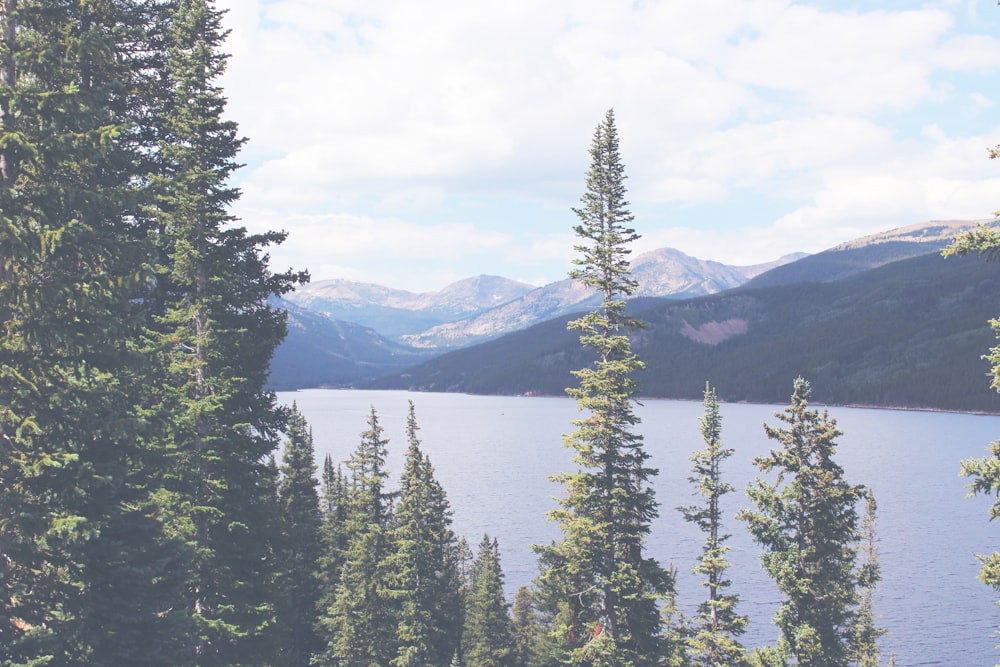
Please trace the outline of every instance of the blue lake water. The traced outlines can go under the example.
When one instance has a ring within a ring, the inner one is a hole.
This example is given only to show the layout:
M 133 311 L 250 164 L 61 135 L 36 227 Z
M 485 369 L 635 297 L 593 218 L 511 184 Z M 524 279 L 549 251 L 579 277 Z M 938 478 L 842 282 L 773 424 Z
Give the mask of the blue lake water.
M 965 479 L 958 476 L 960 459 L 985 455 L 986 444 L 1000 437 L 1000 417 L 834 407 L 829 410 L 843 432 L 836 456 L 850 482 L 870 486 L 877 498 L 879 549 L 883 578 L 876 592 L 877 621 L 890 632 L 882 641 L 883 654 L 897 653 L 897 665 L 990 666 L 1000 661 L 995 632 L 1000 622 L 994 591 L 979 582 L 976 555 L 1000 549 L 1000 525 L 988 523 L 989 498 L 966 498 Z M 328 452 L 336 462 L 346 460 L 357 445 L 373 405 L 390 441 L 388 466 L 394 482 L 399 475 L 406 446 L 405 421 L 409 399 L 415 404 L 421 442 L 454 509 L 454 529 L 475 547 L 485 532 L 498 539 L 509 594 L 535 577 L 538 568 L 530 546 L 559 538 L 558 530 L 546 517 L 562 487 L 547 480 L 550 473 L 571 470 L 571 452 L 563 447 L 563 435 L 574 430 L 571 421 L 579 417 L 574 401 L 566 398 L 492 397 L 386 391 L 306 390 L 278 393 L 282 403 L 295 401 L 312 426 L 319 463 Z M 699 402 L 650 400 L 637 409 L 646 446 L 659 473 L 654 482 L 661 509 L 648 544 L 648 553 L 678 571 L 678 603 L 689 615 L 703 598 L 698 578 L 691 574 L 705 537 L 673 508 L 692 503 L 689 454 L 703 446 L 698 421 L 704 412 Z M 759 550 L 732 515 L 750 504 L 743 491 L 758 473 L 750 461 L 774 446 L 764 435 L 762 423 L 776 424 L 773 414 L 784 406 L 722 404 L 723 440 L 736 452 L 724 466 L 723 476 L 738 489 L 724 498 L 730 543 L 732 591 L 743 596 L 739 612 L 749 615 L 752 623 L 743 640 L 748 647 L 773 643 L 777 633 L 770 621 L 781 596 L 760 566 Z

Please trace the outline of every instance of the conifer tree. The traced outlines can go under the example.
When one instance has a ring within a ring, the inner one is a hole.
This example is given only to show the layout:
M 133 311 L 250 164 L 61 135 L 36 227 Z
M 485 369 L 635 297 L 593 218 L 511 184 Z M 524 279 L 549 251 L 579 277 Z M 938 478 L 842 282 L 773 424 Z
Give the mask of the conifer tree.
M 5 665 L 46 664 L 58 665 L 176 664 L 186 641 L 181 599 L 186 550 L 164 532 L 151 492 L 150 472 L 160 464 L 136 408 L 140 400 L 142 359 L 134 352 L 142 321 L 137 296 L 147 280 L 147 252 L 136 208 L 142 145 L 132 132 L 146 103 L 147 39 L 155 35 L 155 5 L 124 0 L 115 3 L 8 1 L 0 3 L 0 317 L 0 575 L 5 592 L 0 601 L 0 640 Z
M 188 582 L 188 609 L 198 623 L 198 640 L 193 652 L 198 665 L 265 664 L 274 659 L 278 646 L 275 601 L 279 564 L 275 552 L 278 535 L 275 468 L 269 463 L 279 443 L 286 413 L 265 386 L 270 358 L 285 334 L 285 315 L 269 305 L 270 297 L 288 292 L 300 276 L 270 273 L 264 248 L 285 238 L 279 233 L 250 235 L 235 223 L 227 209 L 240 195 L 227 181 L 238 166 L 234 158 L 243 142 L 234 122 L 222 119 L 226 101 L 216 82 L 225 69 L 221 15 L 211 0 L 179 0 L 171 5 L 162 103 L 157 109 L 158 139 L 157 170 L 149 180 L 155 197 L 148 214 L 154 219 L 159 271 L 144 304 L 152 311 L 148 353 L 155 359 L 150 384 L 165 446 L 172 452 L 162 503 L 174 530 L 186 540 L 195 555 Z
M 545 629 L 541 623 L 534 605 L 532 591 L 526 586 L 520 586 L 516 592 L 511 611 L 512 620 L 514 631 L 514 659 L 513 664 L 517 667 L 528 667 L 535 664 L 546 651 L 545 646 L 546 640 Z
M 801 377 L 795 381 L 790 407 L 775 415 L 787 428 L 764 426 L 767 437 L 778 442 L 781 447 L 755 459 L 755 463 L 763 473 L 776 473 L 774 484 L 758 479 L 747 491 L 757 510 L 742 510 L 737 517 L 747 522 L 751 536 L 765 549 L 761 562 L 785 598 L 778 610 L 775 620 L 790 654 L 803 667 L 828 667 L 847 666 L 849 659 L 849 632 L 854 619 L 858 580 L 855 565 L 858 537 L 856 504 L 866 491 L 863 486 L 850 484 L 844 480 L 842 468 L 835 462 L 836 440 L 842 433 L 827 413 L 809 409 L 810 384 Z
M 403 667 L 446 664 L 458 649 L 462 630 L 460 609 L 462 604 L 459 565 L 455 560 L 457 540 L 450 527 L 452 513 L 444 490 L 434 477 L 433 466 L 421 449 L 413 403 L 410 401 L 407 423 L 408 447 L 394 517 L 393 531 L 391 536 L 394 552 L 388 558 L 388 566 L 393 575 L 392 585 L 396 592 L 399 617 L 397 634 L 399 642 L 398 654 L 391 663 Z
M 322 521 L 316 481 L 312 433 L 304 417 L 293 402 L 286 429 L 286 439 L 278 491 L 281 508 L 281 521 L 282 533 L 280 546 L 282 573 L 279 587 L 284 605 L 282 622 L 283 646 L 281 662 L 290 667 L 308 667 L 312 654 L 320 649 L 321 643 L 315 632 L 319 587 L 318 569 L 322 545 Z
M 568 324 L 580 333 L 581 345 L 597 357 L 593 365 L 574 372 L 581 385 L 567 390 L 587 416 L 573 423 L 578 429 L 564 440 L 574 451 L 578 471 L 554 476 L 568 491 L 551 517 L 563 531 L 562 541 L 540 549 L 542 571 L 537 583 L 543 604 L 559 640 L 564 660 L 574 664 L 629 666 L 664 664 L 672 650 L 663 635 L 658 602 L 673 591 L 673 575 L 643 553 L 643 544 L 658 510 L 649 480 L 658 472 L 649 466 L 641 436 L 632 430 L 640 421 L 631 408 L 639 387 L 634 375 L 645 366 L 632 351 L 628 335 L 640 325 L 625 314 L 625 300 L 637 286 L 630 274 L 628 244 L 639 238 L 631 225 L 613 110 L 609 110 L 596 130 L 590 147 L 591 164 L 581 208 L 573 210 L 581 221 L 574 229 L 581 241 L 571 277 L 596 290 L 603 299 L 600 308 Z
M 315 622 L 315 631 L 321 638 L 326 635 L 320 624 L 322 615 L 332 606 L 339 582 L 347 545 L 346 523 L 347 511 L 347 481 L 340 466 L 334 467 L 332 458 L 329 454 L 325 457 L 322 477 L 322 520 L 320 533 L 321 549 L 318 565 L 318 594 L 316 609 L 318 616 Z
M 877 549 L 876 520 L 877 505 L 873 494 L 869 489 L 866 493 L 866 509 L 860 533 L 861 540 L 860 549 L 864 559 L 858 570 L 859 603 L 852 622 L 849 639 L 850 655 L 851 662 L 859 667 L 879 667 L 881 655 L 878 641 L 881 636 L 887 633 L 887 629 L 876 627 L 873 592 L 881 577 L 880 567 Z
M 389 665 L 398 653 L 396 599 L 387 562 L 392 552 L 390 536 L 393 495 L 386 490 L 387 474 L 385 467 L 388 441 L 384 437 L 376 411 L 372 408 L 368 421 L 369 429 L 362 434 L 360 443 L 346 464 L 350 472 L 344 528 L 346 540 L 342 569 L 330 607 L 322 611 L 319 623 L 327 646 L 314 660 L 317 665 Z
M 705 504 L 680 508 L 686 519 L 696 524 L 707 536 L 695 572 L 706 577 L 703 584 L 708 590 L 708 599 L 699 605 L 694 627 L 687 643 L 692 664 L 710 667 L 722 665 L 738 666 L 746 662 L 746 651 L 736 638 L 745 631 L 747 617 L 736 614 L 735 607 L 739 600 L 739 595 L 725 593 L 731 583 L 725 574 L 730 564 L 726 559 L 728 534 L 723 534 L 720 500 L 726 494 L 734 490 L 733 486 L 722 479 L 720 465 L 733 454 L 733 449 L 723 448 L 721 434 L 721 417 L 715 390 L 706 385 L 703 402 L 705 413 L 701 420 L 701 431 L 706 447 L 692 455 L 694 477 L 688 478 L 695 487 L 695 495 L 699 495 Z
M 463 664 L 467 667 L 509 667 L 514 665 L 514 628 L 509 613 L 509 607 L 503 593 L 503 577 L 497 540 L 484 535 L 471 571 L 468 594 L 465 603 L 465 624 L 462 639 Z
M 968 486 L 970 496 L 978 494 L 992 496 L 995 500 L 989 512 L 990 522 L 1000 518 L 1000 439 L 987 446 L 987 455 L 978 459 L 970 458 L 960 462 L 960 475 L 973 479 Z M 1000 233 L 996 228 L 981 225 L 974 229 L 959 235 L 943 252 L 945 257 L 956 255 L 979 254 L 991 261 L 1000 261 Z M 977 556 L 982 564 L 979 580 L 1000 593 L 1000 550 L 991 553 Z M 990 387 L 1000 393 L 1000 344 L 991 348 L 984 358 L 989 362 L 992 378 Z M 991 319 L 989 324 L 1000 341 L 1000 317 Z M 990 158 L 1000 157 L 1000 145 L 991 150 Z

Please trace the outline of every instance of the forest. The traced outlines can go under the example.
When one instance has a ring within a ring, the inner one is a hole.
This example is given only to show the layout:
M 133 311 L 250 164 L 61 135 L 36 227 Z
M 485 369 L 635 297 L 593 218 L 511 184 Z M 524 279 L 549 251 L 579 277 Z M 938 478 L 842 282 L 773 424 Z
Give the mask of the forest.
M 222 15 L 211 0 L 0 0 L 0 579 L 0 663 L 3 667 L 144 665 L 433 666 L 882 665 L 872 593 L 879 580 L 876 501 L 862 484 L 847 481 L 834 457 L 840 432 L 829 414 L 809 408 L 809 381 L 790 377 L 791 403 L 765 431 L 775 449 L 755 462 L 764 476 L 747 491 L 753 506 L 734 517 L 763 549 L 762 564 L 784 597 L 774 621 L 781 633 L 775 646 L 744 647 L 740 598 L 728 591 L 727 523 L 718 499 L 734 490 L 723 474 L 726 457 L 715 389 L 704 387 L 703 449 L 692 454 L 691 482 L 698 502 L 683 511 L 706 535 L 697 569 L 707 584 L 697 615 L 681 622 L 675 611 L 674 572 L 644 552 L 658 507 L 649 482 L 657 473 L 633 428 L 644 363 L 632 349 L 632 336 L 642 325 L 624 307 L 634 288 L 627 257 L 635 240 L 613 110 L 596 125 L 578 218 L 574 277 L 603 295 L 601 306 L 568 323 L 589 361 L 572 372 L 577 385 L 569 391 L 584 413 L 563 444 L 573 450 L 576 469 L 555 475 L 565 490 L 552 514 L 562 539 L 536 548 L 540 575 L 509 604 L 503 592 L 502 545 L 486 534 L 473 547 L 452 531 L 449 501 L 421 447 L 416 409 L 410 405 L 405 466 L 397 486 L 385 470 L 386 440 L 374 407 L 354 452 L 344 465 L 315 461 L 311 429 L 295 406 L 285 409 L 267 387 L 269 361 L 286 332 L 286 315 L 271 301 L 309 279 L 305 272 L 272 272 L 266 253 L 285 233 L 250 234 L 228 211 L 241 194 L 230 183 L 244 139 L 225 113 Z M 985 458 L 961 463 L 974 491 L 995 495 L 1000 487 L 1000 444 Z M 957 239 L 949 253 L 997 254 L 1000 237 L 984 226 Z M 984 582 L 1000 587 L 1000 554 L 984 557 Z M 994 387 L 1000 389 L 1000 349 L 993 349 Z

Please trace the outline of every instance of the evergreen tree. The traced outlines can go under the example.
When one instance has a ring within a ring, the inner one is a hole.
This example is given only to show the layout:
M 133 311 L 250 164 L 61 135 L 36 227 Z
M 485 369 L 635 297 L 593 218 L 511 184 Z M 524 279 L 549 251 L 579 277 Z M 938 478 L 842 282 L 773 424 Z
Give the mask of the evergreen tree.
M 392 539 L 394 552 L 388 559 L 389 570 L 395 574 L 392 585 L 396 592 L 399 617 L 398 630 L 399 650 L 392 664 L 402 667 L 446 664 L 458 649 L 461 633 L 461 588 L 459 566 L 455 559 L 457 540 L 450 527 L 452 513 L 444 490 L 434 477 L 433 466 L 421 450 L 413 403 L 410 401 L 407 425 L 408 448 L 395 512 Z
M 465 603 L 466 610 L 464 632 L 462 638 L 462 653 L 465 667 L 508 667 L 514 665 L 514 628 L 509 613 L 509 607 L 503 594 L 503 577 L 497 540 L 484 535 L 472 568 L 468 593 Z
M 745 631 L 748 617 L 736 615 L 735 608 L 740 596 L 724 592 L 732 584 L 725 574 L 730 564 L 726 559 L 728 534 L 722 534 L 722 516 L 720 501 L 724 495 L 735 489 L 721 478 L 720 465 L 733 454 L 734 450 L 722 447 L 721 428 L 721 417 L 715 391 L 706 385 L 703 402 L 705 413 L 701 420 L 701 431 L 706 447 L 692 455 L 694 477 L 688 478 L 695 487 L 695 494 L 703 498 L 704 504 L 680 508 L 686 519 L 698 525 L 707 536 L 695 572 L 706 576 L 704 584 L 708 589 L 708 599 L 700 604 L 688 645 L 692 664 L 712 667 L 724 665 L 736 666 L 746 663 L 746 651 L 736 638 Z
M 534 605 L 532 591 L 526 586 L 521 586 L 516 593 L 511 612 L 514 631 L 514 639 L 513 664 L 517 667 L 527 667 L 537 664 L 541 657 L 547 652 L 545 646 L 546 641 L 545 630 L 541 623 Z
M 960 467 L 960 475 L 971 478 L 969 495 L 981 494 L 991 496 L 996 499 L 989 512 L 991 522 L 1000 516 L 1000 439 L 987 446 L 988 454 L 982 458 L 962 460 Z M 956 255 L 979 254 L 991 261 L 1000 261 L 1000 232 L 995 228 L 982 225 L 960 235 L 943 252 L 945 257 Z M 1000 592 L 1000 551 L 977 556 L 982 564 L 980 576 L 982 582 Z M 991 387 L 1000 393 L 1000 345 L 996 345 L 984 357 L 990 364 L 992 378 Z M 1000 318 L 993 318 L 989 323 L 998 339 L 1000 339 Z M 991 150 L 991 158 L 1000 157 L 1000 145 Z
M 153 236 L 158 250 L 157 276 L 143 304 L 156 316 L 148 331 L 149 353 L 155 359 L 150 380 L 156 412 L 171 459 L 162 501 L 173 528 L 196 553 L 188 581 L 188 609 L 198 623 L 199 637 L 193 652 L 197 665 L 265 664 L 275 658 L 277 648 L 275 599 L 279 564 L 275 552 L 278 535 L 275 468 L 269 462 L 279 443 L 286 411 L 278 407 L 273 392 L 265 390 L 269 360 L 285 333 L 285 314 L 268 305 L 270 297 L 287 292 L 302 277 L 270 272 L 263 249 L 284 239 L 282 234 L 251 235 L 235 224 L 227 209 L 240 195 L 227 181 L 238 166 L 234 158 L 242 144 L 235 123 L 222 119 L 226 101 L 216 82 L 225 68 L 221 14 L 210 0 L 178 0 L 172 3 L 162 100 L 155 119 L 159 127 L 156 171 L 149 179 L 155 197 L 149 212 L 156 224 Z
M 645 366 L 632 351 L 628 334 L 640 325 L 625 315 L 625 300 L 637 287 L 630 275 L 628 244 L 639 237 L 629 226 L 633 218 L 628 208 L 613 111 L 609 110 L 595 132 L 590 150 L 591 163 L 581 209 L 573 209 L 581 221 L 574 230 L 582 242 L 575 248 L 580 254 L 569 276 L 598 291 L 603 300 L 601 307 L 568 325 L 579 332 L 582 346 L 597 355 L 594 365 L 574 372 L 581 386 L 567 390 L 588 417 L 574 422 L 577 429 L 564 443 L 574 449 L 578 471 L 554 476 L 568 491 L 551 516 L 563 531 L 562 541 L 540 549 L 542 572 L 537 582 L 543 605 L 559 641 L 564 660 L 574 664 L 630 666 L 663 664 L 672 650 L 663 634 L 658 602 L 673 591 L 672 574 L 643 553 L 643 543 L 658 512 L 649 480 L 658 472 L 647 465 L 649 456 L 643 449 L 641 436 L 632 430 L 640 421 L 631 408 L 639 386 L 634 374 Z
M 322 479 L 322 520 L 320 534 L 321 549 L 318 565 L 318 593 L 316 610 L 319 615 L 314 623 L 316 633 L 321 637 L 326 635 L 320 623 L 323 612 L 332 606 L 337 591 L 347 545 L 346 523 L 347 511 L 347 481 L 340 466 L 334 467 L 331 457 L 328 453 L 324 460 Z
M 385 468 L 388 441 L 383 437 L 383 430 L 373 407 L 368 420 L 369 429 L 363 433 L 358 447 L 347 463 L 350 474 L 344 530 L 347 542 L 343 557 L 343 566 L 331 606 L 321 612 L 320 625 L 327 647 L 314 659 L 317 665 L 389 665 L 398 653 L 396 599 L 392 585 L 392 575 L 387 564 L 392 551 L 390 535 L 393 495 L 386 490 L 387 474 Z
M 876 586 L 881 577 L 877 550 L 876 517 L 877 505 L 873 494 L 869 490 L 866 494 L 866 509 L 861 528 L 861 543 L 860 548 L 864 558 L 858 572 L 859 603 L 853 619 L 849 638 L 850 660 L 859 667 L 879 667 L 881 654 L 877 640 L 888 631 L 876 626 L 873 595 Z
M 0 4 L 0 331 L 0 571 L 5 593 L 0 604 L 0 641 L 5 665 L 38 664 L 60 665 L 175 664 L 185 644 L 186 620 L 180 605 L 186 551 L 164 531 L 151 492 L 159 452 L 148 446 L 146 426 L 137 411 L 142 389 L 139 375 L 144 363 L 134 348 L 141 328 L 141 307 L 135 299 L 149 277 L 145 270 L 148 253 L 136 208 L 142 145 L 132 132 L 146 103 L 147 40 L 156 36 L 155 5 L 147 2 L 48 2 L 3 0 Z
M 737 517 L 746 521 L 753 537 L 765 550 L 762 559 L 764 567 L 784 596 L 775 620 L 790 654 L 803 667 L 831 667 L 847 665 L 849 658 L 848 641 L 857 600 L 856 545 L 858 540 L 856 504 L 865 492 L 864 487 L 846 483 L 842 469 L 834 460 L 836 438 L 843 434 L 825 410 L 822 414 L 808 407 L 811 390 L 808 382 L 799 377 L 795 382 L 790 406 L 776 416 L 787 428 L 765 426 L 766 436 L 780 444 L 780 448 L 755 459 L 755 464 L 765 473 L 777 472 L 774 484 L 758 479 L 747 491 L 757 510 L 742 510 Z
M 282 565 L 281 592 L 286 606 L 282 626 L 285 637 L 282 664 L 292 667 L 309 665 L 312 654 L 320 649 L 321 644 L 315 632 L 319 588 L 318 570 L 321 550 L 322 526 L 319 495 L 316 488 L 314 453 L 312 434 L 306 421 L 293 402 L 286 430 L 287 435 L 278 491 L 281 508 L 282 537 L 281 542 Z

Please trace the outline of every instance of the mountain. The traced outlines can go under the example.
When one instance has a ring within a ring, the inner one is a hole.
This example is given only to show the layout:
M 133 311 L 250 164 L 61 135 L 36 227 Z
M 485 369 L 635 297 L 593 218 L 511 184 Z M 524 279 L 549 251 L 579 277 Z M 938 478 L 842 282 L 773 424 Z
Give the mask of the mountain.
M 994 224 L 985 221 L 933 221 L 912 225 L 858 238 L 813 255 L 768 271 L 749 281 L 748 287 L 762 287 L 808 281 L 830 282 L 900 260 L 940 251 L 959 233 L 981 223 Z
M 401 336 L 400 340 L 415 347 L 447 349 L 466 346 L 569 313 L 592 307 L 597 304 L 597 293 L 567 278 L 533 290 L 505 304 L 469 317 L 437 325 L 423 331 Z M 804 255 L 789 255 L 769 264 L 741 267 L 697 259 L 671 247 L 640 254 L 631 262 L 632 274 L 638 285 L 636 297 L 681 298 L 716 293 L 739 286 L 751 278 L 773 267 L 798 259 Z
M 469 317 L 504 304 L 532 291 L 534 286 L 500 277 L 483 275 L 456 282 L 437 292 L 416 293 L 370 284 L 338 279 L 319 281 L 305 285 L 288 296 L 287 300 L 297 305 L 325 315 L 334 320 L 348 321 L 375 329 L 385 336 L 397 339 L 402 335 L 420 332 L 439 324 Z
M 815 400 L 824 403 L 1000 412 L 1000 397 L 988 388 L 987 365 L 980 357 L 996 342 L 987 321 L 995 316 L 1000 298 L 1000 268 L 975 257 L 942 259 L 936 251 L 822 282 L 815 280 L 754 287 L 750 284 L 718 294 L 683 300 L 632 304 L 633 313 L 650 326 L 636 334 L 632 346 L 648 366 L 641 378 L 643 395 L 651 397 L 698 399 L 708 379 L 722 400 L 778 403 L 787 400 L 794 378 L 800 375 L 813 382 Z M 562 395 L 575 381 L 570 372 L 591 362 L 574 333 L 566 331 L 566 316 L 476 346 L 454 351 L 371 385 L 375 387 L 479 393 Z M 860 245 L 860 266 L 871 245 Z
M 387 339 L 372 329 L 355 323 L 334 320 L 324 315 L 296 305 L 288 300 L 276 299 L 276 305 L 288 312 L 288 334 L 284 342 L 278 347 L 272 360 L 269 387 L 275 390 L 284 390 L 321 386 L 346 386 L 400 371 L 430 358 L 432 354 L 426 351 L 416 350 Z
M 353 386 L 379 376 L 392 374 L 454 348 L 486 340 L 593 304 L 593 292 L 568 279 L 540 288 L 495 276 L 478 276 L 454 283 L 437 292 L 417 293 L 347 280 L 321 280 L 298 289 L 281 302 L 289 311 L 289 335 L 276 352 L 272 365 L 271 387 L 285 389 L 315 386 Z M 663 249 L 638 256 L 633 264 L 642 295 L 699 294 L 728 289 L 765 270 L 769 265 L 736 267 L 695 259 L 675 250 Z

